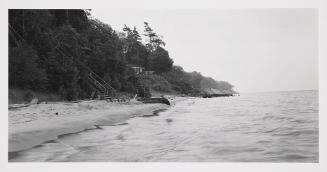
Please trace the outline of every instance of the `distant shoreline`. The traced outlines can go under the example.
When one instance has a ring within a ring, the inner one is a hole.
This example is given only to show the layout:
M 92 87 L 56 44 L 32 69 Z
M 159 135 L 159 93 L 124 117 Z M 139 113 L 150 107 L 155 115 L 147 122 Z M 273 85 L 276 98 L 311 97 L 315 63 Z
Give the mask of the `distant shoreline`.
M 276 91 L 265 91 L 251 92 L 238 92 L 241 94 L 256 93 L 269 93 L 284 92 L 292 92 L 307 91 L 319 91 L 319 89 L 307 89 L 309 90 L 306 89 L 304 90 L 290 90 Z

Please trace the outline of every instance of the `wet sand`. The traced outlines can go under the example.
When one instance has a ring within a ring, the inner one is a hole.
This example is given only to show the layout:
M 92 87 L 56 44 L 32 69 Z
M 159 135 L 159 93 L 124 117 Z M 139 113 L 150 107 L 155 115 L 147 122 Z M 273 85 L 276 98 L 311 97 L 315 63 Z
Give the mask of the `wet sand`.
M 9 159 L 10 159 L 19 155 L 19 151 L 25 150 L 36 146 L 48 141 L 54 140 L 58 138 L 67 135 L 94 129 L 101 129 L 101 126 L 123 125 L 125 121 L 132 117 L 141 116 L 148 116 L 157 115 L 157 113 L 165 109 L 169 108 L 169 106 L 164 104 L 144 104 L 136 101 L 132 101 L 124 103 L 114 102 L 109 103 L 105 101 L 92 100 L 90 101 L 85 101 L 74 103 L 61 102 L 49 104 L 37 104 L 29 106 L 25 106 L 18 108 L 13 108 L 9 109 Z M 175 100 L 170 100 L 173 104 L 178 98 L 173 99 Z

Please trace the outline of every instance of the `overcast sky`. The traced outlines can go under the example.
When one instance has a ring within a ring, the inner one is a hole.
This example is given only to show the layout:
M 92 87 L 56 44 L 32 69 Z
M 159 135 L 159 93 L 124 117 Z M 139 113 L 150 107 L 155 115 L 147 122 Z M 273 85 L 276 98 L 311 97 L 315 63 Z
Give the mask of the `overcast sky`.
M 278 91 L 312 89 L 318 89 L 318 11 L 315 9 L 232 9 L 210 10 L 116 10 L 94 9 L 91 12 L 92 16 L 111 26 L 116 30 L 121 31 L 124 24 L 137 27 L 139 32 L 143 33 L 143 22 L 147 21 L 156 32 L 161 35 L 166 43 L 166 48 L 169 52 L 170 57 L 174 60 L 175 64 L 183 67 L 185 71 L 197 71 L 206 76 L 209 76 L 217 80 L 224 80 L 229 82 L 234 85 L 237 91 L 244 92 Z

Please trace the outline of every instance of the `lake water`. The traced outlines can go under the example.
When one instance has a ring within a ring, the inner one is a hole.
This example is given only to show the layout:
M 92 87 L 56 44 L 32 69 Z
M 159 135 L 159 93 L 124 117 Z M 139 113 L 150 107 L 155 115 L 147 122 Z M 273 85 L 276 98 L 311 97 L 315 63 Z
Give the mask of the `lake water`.
M 182 101 L 166 110 L 152 116 L 130 118 L 127 122 L 113 126 L 100 126 L 101 128 L 64 136 L 52 141 L 22 152 L 11 161 L 110 161 L 133 162 L 137 161 L 184 162 L 311 162 L 319 162 L 318 92 L 319 91 L 294 91 L 292 92 L 250 93 L 235 97 L 224 97 L 207 99 L 203 98 L 193 98 Z

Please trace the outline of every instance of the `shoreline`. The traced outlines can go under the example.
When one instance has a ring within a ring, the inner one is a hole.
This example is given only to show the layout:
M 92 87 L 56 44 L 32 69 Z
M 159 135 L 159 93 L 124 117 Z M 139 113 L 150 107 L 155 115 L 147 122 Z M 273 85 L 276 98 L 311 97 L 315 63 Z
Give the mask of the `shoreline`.
M 163 104 L 145 104 L 135 101 L 124 103 L 116 103 L 97 100 L 93 100 L 89 101 L 84 101 L 76 103 L 58 102 L 54 104 L 37 104 L 9 110 L 9 124 L 8 147 L 8 160 L 18 156 L 19 152 L 32 148 L 48 141 L 55 140 L 65 135 L 77 133 L 92 129 L 96 129 L 102 126 L 109 125 L 115 125 L 122 124 L 132 117 L 157 115 L 161 111 L 170 107 L 170 106 Z M 176 97 L 170 102 L 172 107 L 176 102 L 188 99 L 184 97 Z
M 42 143 L 35 145 L 27 149 L 21 150 L 16 151 L 8 152 L 8 160 L 10 160 L 19 157 L 21 152 L 26 150 L 42 146 L 42 144 L 48 143 L 52 143 L 57 141 L 55 140 L 58 139 L 68 136 L 72 135 L 77 134 L 91 130 L 96 130 L 103 129 L 102 126 L 114 126 L 125 125 L 127 124 L 126 121 L 132 118 L 141 117 L 146 117 L 159 116 L 159 113 L 162 112 L 166 111 L 169 108 L 164 108 L 166 109 L 157 109 L 152 111 L 152 114 L 146 115 L 142 115 L 132 116 L 129 118 L 125 120 L 125 122 L 113 124 L 111 125 L 94 125 L 93 128 L 87 128 L 80 131 L 69 133 L 62 134 L 57 136 L 56 137 L 55 139 L 43 141 Z M 14 160 L 13 162 L 15 162 Z

